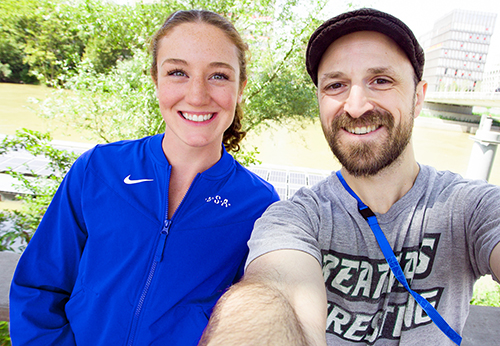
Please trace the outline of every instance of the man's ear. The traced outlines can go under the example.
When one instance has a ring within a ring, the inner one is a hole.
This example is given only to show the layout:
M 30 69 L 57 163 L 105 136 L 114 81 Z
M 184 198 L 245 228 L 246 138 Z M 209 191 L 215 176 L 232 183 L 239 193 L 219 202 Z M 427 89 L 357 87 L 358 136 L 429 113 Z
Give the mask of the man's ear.
M 423 107 L 425 97 L 428 85 L 426 81 L 422 80 L 417 84 L 415 96 L 415 107 L 414 118 L 418 117 Z

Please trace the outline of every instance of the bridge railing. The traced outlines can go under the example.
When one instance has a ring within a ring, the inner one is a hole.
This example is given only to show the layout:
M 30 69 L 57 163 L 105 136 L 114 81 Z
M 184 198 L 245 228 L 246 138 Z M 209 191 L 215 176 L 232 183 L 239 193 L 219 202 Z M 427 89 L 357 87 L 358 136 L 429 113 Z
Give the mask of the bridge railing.
M 427 92 L 426 99 L 458 99 L 479 100 L 496 100 L 494 101 L 500 100 L 500 92 L 468 92 L 462 91 L 464 92 Z

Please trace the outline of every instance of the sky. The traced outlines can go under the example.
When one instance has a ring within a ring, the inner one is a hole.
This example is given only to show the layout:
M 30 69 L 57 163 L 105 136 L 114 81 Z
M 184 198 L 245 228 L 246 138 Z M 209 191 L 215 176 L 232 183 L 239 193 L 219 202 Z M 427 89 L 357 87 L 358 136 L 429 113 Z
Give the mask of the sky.
M 497 16 L 488 55 L 486 68 L 496 63 L 500 64 L 500 0 L 420 0 L 416 1 L 398 0 L 352 0 L 351 2 L 358 7 L 371 7 L 391 14 L 405 22 L 418 38 L 432 29 L 435 22 L 448 13 L 455 9 L 459 9 L 491 13 L 497 13 Z M 331 17 L 346 10 L 348 1 L 331 0 L 327 11 L 331 12 Z

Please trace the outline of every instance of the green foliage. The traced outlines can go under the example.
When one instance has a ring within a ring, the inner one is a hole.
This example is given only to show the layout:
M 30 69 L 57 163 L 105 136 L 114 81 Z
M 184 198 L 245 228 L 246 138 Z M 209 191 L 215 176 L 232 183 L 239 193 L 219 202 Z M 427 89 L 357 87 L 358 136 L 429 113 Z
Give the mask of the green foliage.
M 266 23 L 259 23 L 251 28 L 256 29 L 248 38 L 252 58 L 249 68 L 251 72 L 245 98 L 245 111 L 246 115 L 244 126 L 247 132 L 271 121 L 281 123 L 290 123 L 296 120 L 312 119 L 318 115 L 315 88 L 305 70 L 305 48 L 312 32 L 321 22 L 319 14 L 327 1 L 300 2 L 300 8 L 296 1 L 287 1 L 271 17 Z M 245 28 L 239 30 L 245 33 Z
M 73 25 L 74 10 L 69 3 L 60 1 L 42 0 L 4 0 L 0 5 L 0 17 L 2 21 L 0 27 L 1 38 L 0 43 L 1 50 L 0 59 L 1 63 L 8 64 L 13 73 L 8 76 L 4 76 L 3 81 L 19 82 L 20 81 L 28 83 L 38 80 L 50 85 L 61 74 L 76 64 L 83 52 L 84 43 L 78 39 L 78 32 Z
M 7 211 L 0 212 L 0 251 L 6 250 L 14 251 L 13 244 L 20 241 L 21 251 L 29 242 L 64 176 L 76 159 L 77 155 L 53 147 L 50 142 L 51 138 L 49 134 L 43 134 L 39 132 L 24 129 L 17 132 L 15 137 L 6 137 L 3 141 L 0 150 L 0 155 L 12 150 L 25 150 L 35 156 L 42 156 L 49 160 L 47 167 L 52 173 L 47 176 L 36 175 L 32 170 L 30 175 L 24 175 L 9 169 L 7 173 L 18 180 L 20 189 L 24 193 L 18 198 L 23 201 L 21 210 Z M 4 228 L 6 222 L 12 223 Z
M 500 307 L 500 288 L 499 288 L 495 291 L 488 291 L 480 293 L 474 296 L 470 303 L 473 305 L 489 306 L 496 307 Z
M 146 51 L 148 46 L 148 38 L 157 30 L 169 13 L 176 9 L 176 2 L 172 1 L 160 3 L 146 4 L 139 2 L 133 6 L 125 6 L 97 0 L 83 0 L 77 2 L 78 10 L 74 20 L 77 25 L 78 36 L 82 42 L 85 42 L 85 51 L 81 58 L 91 63 L 95 72 L 100 73 L 107 72 L 115 66 L 118 61 L 131 58 L 137 50 Z
M 0 346 L 11 346 L 11 343 L 9 335 L 9 326 L 8 322 L 2 321 L 0 321 Z
M 491 306 L 496 307 L 500 307 L 500 285 L 487 276 L 479 279 L 476 283 L 474 287 L 473 297 L 471 301 L 471 305 Z
M 256 157 L 259 153 L 257 147 L 253 147 L 252 150 L 241 150 L 232 154 L 235 160 L 236 160 L 242 165 L 246 167 L 253 165 L 261 164 L 261 160 L 260 162 Z
M 73 128 L 79 130 L 86 130 L 93 135 L 91 139 L 103 142 L 111 142 L 123 139 L 133 139 L 156 134 L 164 131 L 164 125 L 156 97 L 154 85 L 149 75 L 150 60 L 146 52 L 136 51 L 131 59 L 118 61 L 117 66 L 108 73 L 97 73 L 91 61 L 85 60 L 78 66 L 76 74 L 68 79 L 65 84 L 66 89 L 61 89 L 54 91 L 53 95 L 40 103 L 40 115 L 49 118 L 62 118 Z
M 27 38 L 27 28 L 30 20 L 27 18 L 31 16 L 31 9 L 35 2 L 28 1 L 4 0 L 0 2 L 0 64 L 1 68 L 0 77 L 0 82 L 19 82 L 32 83 L 38 80 L 34 77 L 29 75 L 29 65 L 24 62 L 24 48 Z
M 12 71 L 10 69 L 10 68 L 9 64 L 4 64 L 0 63 L 0 78 L 5 78 L 5 79 L 9 77 L 12 73 Z
M 30 17 L 27 18 L 27 24 L 24 29 L 26 33 L 24 45 L 24 62 L 30 66 L 30 73 L 43 83 L 50 85 L 56 82 L 58 76 L 64 73 L 66 69 L 74 67 L 79 60 L 84 48 L 84 43 L 78 39 L 78 32 L 73 24 L 74 9 L 68 4 L 63 2 L 46 0 L 39 0 L 36 4 L 31 6 Z
M 148 38 L 163 21 L 167 14 L 177 8 L 175 0 L 159 4 L 144 4 L 140 2 L 134 6 L 124 6 L 98 0 L 1 0 L 0 5 L 0 65 L 0 81 L 32 83 L 37 80 L 48 85 L 58 85 L 60 78 L 72 73 L 78 64 L 84 59 L 90 61 L 98 72 L 106 72 L 115 66 L 117 61 L 131 57 L 135 48 L 145 50 Z M 10 69 L 11 73 L 4 73 Z
M 59 77 L 59 82 L 65 89 L 57 91 L 41 105 L 40 113 L 47 118 L 63 118 L 68 125 L 77 130 L 85 129 L 93 135 L 92 140 L 108 142 L 126 138 L 136 138 L 157 133 L 163 131 L 162 120 L 155 96 L 154 86 L 148 77 L 149 59 L 146 53 L 146 41 L 162 23 L 173 5 L 165 3 L 150 5 L 140 3 L 134 7 L 110 5 L 86 0 L 81 3 L 80 25 L 80 40 L 87 43 L 82 61 L 65 75 Z M 311 119 L 317 115 L 317 108 L 314 87 L 306 74 L 303 53 L 309 36 L 318 23 L 318 14 L 325 2 L 302 2 L 300 6 L 313 8 L 303 16 L 295 0 L 291 0 L 281 3 L 278 9 L 276 0 L 237 0 L 215 1 L 195 0 L 178 2 L 176 9 L 204 8 L 226 15 L 236 26 L 249 43 L 250 49 L 249 79 L 243 101 L 244 115 L 243 126 L 246 131 L 251 131 L 271 121 L 282 123 L 291 123 L 296 120 Z M 117 65 L 109 68 L 113 62 Z M 107 18 L 105 24 L 102 18 Z

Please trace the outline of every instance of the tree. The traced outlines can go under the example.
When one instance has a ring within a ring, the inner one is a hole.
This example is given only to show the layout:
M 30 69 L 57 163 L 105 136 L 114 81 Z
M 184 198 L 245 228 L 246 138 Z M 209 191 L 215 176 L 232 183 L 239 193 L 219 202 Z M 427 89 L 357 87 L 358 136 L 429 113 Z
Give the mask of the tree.
M 30 73 L 38 78 L 38 80 L 48 85 L 57 84 L 57 77 L 62 74 L 67 70 L 73 68 L 79 61 L 84 48 L 84 44 L 78 37 L 78 32 L 75 27 L 74 12 L 70 5 L 64 2 L 47 0 L 39 0 L 31 10 L 32 15 L 26 27 L 26 41 L 24 47 L 25 56 L 24 61 L 30 65 Z
M 78 24 L 78 36 L 85 44 L 85 49 L 81 59 L 91 62 L 96 73 L 104 73 L 110 71 L 118 61 L 132 58 L 135 50 L 147 51 L 148 44 L 147 40 L 162 23 L 164 18 L 177 7 L 176 1 L 171 1 L 159 3 L 146 4 L 139 2 L 132 6 L 124 6 L 98 0 L 82 0 L 77 3 L 78 13 L 75 19 Z
M 110 142 L 125 139 L 134 139 L 163 132 L 164 124 L 159 109 L 154 87 L 149 74 L 149 58 L 147 53 L 143 51 L 135 51 L 132 58 L 118 62 L 116 67 L 107 73 L 97 73 L 91 61 L 85 59 L 78 67 L 75 76 L 69 77 L 64 84 L 65 88 L 56 90 L 51 97 L 41 102 L 39 110 L 42 116 L 49 118 L 62 117 L 69 126 L 78 130 L 85 130 L 93 135 L 91 139 L 101 142 Z
M 97 56 L 111 51 L 92 53 L 91 45 L 87 45 L 82 62 L 64 80 L 64 88 L 72 93 L 59 90 L 41 105 L 41 112 L 46 118 L 61 117 L 75 129 L 85 129 L 94 135 L 93 140 L 108 142 L 126 138 L 135 138 L 163 131 L 161 117 L 154 94 L 154 87 L 149 78 L 149 59 L 145 52 L 147 46 L 145 37 L 151 36 L 161 25 L 172 6 L 165 3 L 146 5 L 142 3 L 119 13 L 125 17 L 134 15 L 136 19 L 122 20 L 135 23 L 146 20 L 148 24 L 137 30 L 144 39 L 124 37 L 123 30 L 108 30 L 106 35 L 90 34 L 102 30 L 102 23 L 98 25 L 85 14 L 86 27 L 87 37 L 81 40 L 87 42 L 100 42 L 102 36 L 109 36 L 109 42 L 114 42 L 123 37 L 124 41 L 136 42 L 126 49 L 120 48 L 123 53 L 111 70 L 105 70 Z M 245 112 L 244 127 L 247 131 L 256 130 L 259 126 L 270 122 L 289 123 L 293 120 L 313 119 L 317 113 L 314 88 L 305 71 L 304 52 L 307 41 L 312 31 L 318 25 L 318 14 L 326 2 L 298 2 L 294 0 L 280 2 L 280 7 L 277 0 L 233 0 L 219 1 L 194 0 L 178 2 L 177 9 L 204 8 L 223 14 L 231 20 L 250 44 L 249 80 L 243 103 Z M 92 7 L 94 12 L 99 8 L 106 13 L 110 11 L 103 2 L 99 7 Z M 303 7 L 309 5 L 308 15 L 302 15 Z M 89 6 L 93 1 L 87 0 L 81 6 Z M 156 14 L 156 17 L 147 17 L 145 13 Z M 158 6 L 153 12 L 148 6 Z M 93 13 L 94 18 L 104 17 Z
M 26 29 L 30 21 L 31 11 L 29 4 L 34 3 L 33 1 L 25 1 L 5 0 L 0 2 L 0 82 L 18 82 L 33 83 L 38 80 L 33 76 L 29 75 L 29 65 L 24 62 L 24 46 L 26 42 Z
M 37 81 L 51 86 L 60 84 L 59 77 L 71 74 L 79 63 L 84 59 L 91 61 L 97 72 L 106 72 L 116 65 L 116 61 L 130 58 L 133 50 L 137 48 L 145 50 L 147 45 L 147 39 L 169 12 L 178 7 L 174 0 L 160 4 L 147 4 L 139 3 L 134 6 L 123 6 L 99 0 L 2 0 L 0 4 L 0 81 L 32 83 Z

